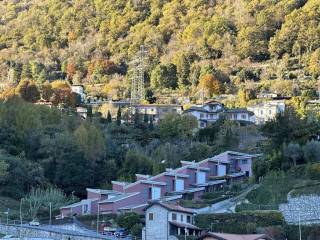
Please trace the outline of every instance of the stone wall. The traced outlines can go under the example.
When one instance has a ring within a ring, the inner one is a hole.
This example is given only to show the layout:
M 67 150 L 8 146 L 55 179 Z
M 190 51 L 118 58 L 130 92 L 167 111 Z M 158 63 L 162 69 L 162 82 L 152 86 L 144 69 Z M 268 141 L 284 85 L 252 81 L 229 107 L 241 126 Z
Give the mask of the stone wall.
M 27 226 L 22 226 L 10 225 L 8 226 L 0 224 L 0 233 L 7 234 L 19 237 L 21 233 L 21 237 L 30 237 L 47 238 L 57 240 L 93 240 L 108 239 L 112 239 L 109 237 L 110 238 L 103 236 L 94 236 L 94 234 L 91 235 L 93 236 L 88 236 L 91 234 L 85 234 L 64 230 L 53 229 L 51 230 L 46 230 L 35 227 Z
M 319 223 L 320 223 L 320 196 L 311 195 L 309 196 L 302 196 L 294 198 L 289 195 L 288 198 L 288 203 L 279 205 L 279 209 L 282 213 L 287 223 L 292 224 L 299 224 L 299 217 L 300 219 L 300 223 L 304 225 Z

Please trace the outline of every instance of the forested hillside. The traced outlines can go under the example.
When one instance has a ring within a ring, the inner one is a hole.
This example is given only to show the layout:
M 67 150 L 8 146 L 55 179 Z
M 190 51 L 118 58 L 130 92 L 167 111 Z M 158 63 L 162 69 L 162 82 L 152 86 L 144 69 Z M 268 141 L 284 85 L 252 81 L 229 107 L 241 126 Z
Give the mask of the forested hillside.
M 312 80 L 317 78 L 320 72 L 318 65 L 320 60 L 320 0 L 314 0 L 129 0 L 72 0 L 68 1 L 58 0 L 3 0 L 0 9 L 0 71 L 2 82 L 6 81 L 14 84 L 25 78 L 32 79 L 40 85 L 44 82 L 67 78 L 72 83 L 101 83 L 106 84 L 99 94 L 120 98 L 127 96 L 130 83 L 128 79 L 128 64 L 143 43 L 149 51 L 149 64 L 147 74 L 147 83 L 155 93 L 164 88 L 179 89 L 182 93 L 189 89 L 196 96 L 199 88 L 207 90 L 207 97 L 222 93 L 235 93 L 238 89 L 239 84 L 249 80 L 254 81 L 287 80 L 283 93 L 292 88 L 290 80 L 306 76 L 314 87 Z M 272 89 L 269 83 L 259 87 L 258 91 Z M 288 75 L 287 70 L 293 71 Z M 118 90 L 115 95 L 113 89 Z

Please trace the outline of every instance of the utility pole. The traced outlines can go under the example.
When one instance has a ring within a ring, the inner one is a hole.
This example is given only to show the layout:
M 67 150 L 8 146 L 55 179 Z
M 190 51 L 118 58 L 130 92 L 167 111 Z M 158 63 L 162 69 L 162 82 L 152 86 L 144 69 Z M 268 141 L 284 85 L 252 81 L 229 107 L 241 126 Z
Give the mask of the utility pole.
M 22 224 L 23 220 L 22 222 L 22 204 L 23 198 L 21 198 L 20 203 L 20 229 L 19 234 L 20 240 L 22 236 L 21 237 L 22 226 L 23 222 Z
M 51 227 L 52 223 L 52 204 L 50 201 L 49 206 L 49 224 Z
M 98 206 L 97 219 L 97 229 L 96 230 L 98 235 L 99 233 L 99 219 L 100 209 L 99 204 L 98 202 Z
M 302 240 L 301 226 L 301 220 L 300 209 L 298 210 L 299 216 L 299 239 Z

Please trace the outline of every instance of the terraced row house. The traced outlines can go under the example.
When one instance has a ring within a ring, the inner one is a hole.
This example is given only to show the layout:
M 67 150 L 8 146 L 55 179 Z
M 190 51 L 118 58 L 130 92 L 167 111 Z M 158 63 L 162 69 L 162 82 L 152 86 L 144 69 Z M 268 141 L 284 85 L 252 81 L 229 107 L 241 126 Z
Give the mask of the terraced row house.
M 87 198 L 79 202 L 61 208 L 61 218 L 74 215 L 99 214 L 117 213 L 131 211 L 142 213 L 147 206 L 150 200 L 158 200 L 162 202 L 177 202 L 181 199 L 198 199 L 206 192 L 214 191 L 221 188 L 231 181 L 240 181 L 252 175 L 252 162 L 255 155 L 230 151 L 227 151 L 213 157 L 198 162 L 190 161 L 181 161 L 181 168 L 173 169 L 168 169 L 164 172 L 155 176 L 136 174 L 136 181 L 131 183 L 115 181 L 112 182 L 112 190 L 92 189 L 87 187 Z

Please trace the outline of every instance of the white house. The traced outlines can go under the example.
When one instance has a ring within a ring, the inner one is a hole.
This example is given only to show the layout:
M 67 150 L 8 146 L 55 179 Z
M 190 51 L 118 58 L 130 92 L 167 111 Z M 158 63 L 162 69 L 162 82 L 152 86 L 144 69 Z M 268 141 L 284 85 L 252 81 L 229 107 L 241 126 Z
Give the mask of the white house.
M 80 96 L 80 99 L 82 103 L 83 103 L 86 97 L 86 93 L 84 91 L 84 86 L 82 85 L 73 85 L 71 86 L 71 90 L 74 94 L 75 93 Z
M 225 117 L 230 120 L 236 121 L 240 121 L 254 123 L 254 116 L 253 112 L 251 112 L 245 109 L 227 109 L 222 103 L 215 101 L 210 101 L 200 106 L 193 106 L 185 111 L 184 110 L 184 114 L 186 114 L 194 116 L 198 121 L 200 129 L 201 128 L 203 128 L 207 126 L 211 123 L 215 122 L 221 118 L 221 117 Z
M 142 240 L 173 240 L 177 239 L 177 236 L 200 236 L 201 230 L 197 227 L 193 225 L 194 221 L 195 212 L 193 210 L 181 207 L 177 205 L 167 204 L 159 202 L 152 202 L 146 209 L 145 215 L 146 223 L 144 228 L 142 231 Z
M 257 124 L 262 124 L 270 120 L 275 118 L 278 113 L 283 113 L 285 110 L 285 104 L 284 100 L 271 100 L 273 101 L 269 101 L 257 104 L 247 108 L 251 111 L 254 112 L 256 125 Z

